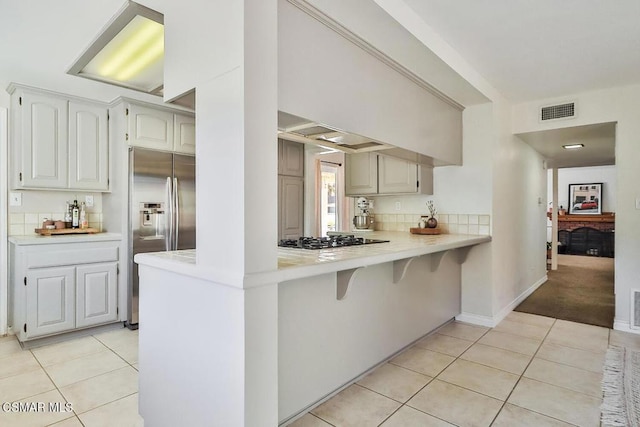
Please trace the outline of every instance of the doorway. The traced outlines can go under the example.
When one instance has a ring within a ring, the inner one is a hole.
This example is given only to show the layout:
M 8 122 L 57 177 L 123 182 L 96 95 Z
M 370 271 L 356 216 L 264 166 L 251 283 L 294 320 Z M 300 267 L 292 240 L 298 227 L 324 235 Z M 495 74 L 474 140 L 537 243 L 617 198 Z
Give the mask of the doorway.
M 523 133 L 516 135 L 544 157 L 543 168 L 548 169 L 548 203 L 546 241 L 551 258 L 547 275 L 548 280 L 519 305 L 515 310 L 583 323 L 612 327 L 615 313 L 613 242 L 616 200 L 616 177 L 615 154 L 616 122 L 610 122 Z M 594 183 L 602 183 L 602 195 L 595 204 L 576 199 L 575 189 L 585 187 L 591 189 Z M 605 229 L 604 222 L 611 223 L 611 229 Z M 570 238 L 575 229 L 575 239 Z M 551 219 L 557 215 L 557 222 Z

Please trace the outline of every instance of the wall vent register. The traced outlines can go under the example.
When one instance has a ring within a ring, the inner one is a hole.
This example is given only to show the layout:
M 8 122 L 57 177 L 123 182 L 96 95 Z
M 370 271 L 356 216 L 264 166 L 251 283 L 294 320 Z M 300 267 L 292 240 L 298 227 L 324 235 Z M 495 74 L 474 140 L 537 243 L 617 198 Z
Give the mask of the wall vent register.
M 567 103 L 549 106 L 543 107 L 541 109 L 540 121 L 544 121 L 560 119 L 571 118 L 575 117 L 575 102 L 570 102 L 572 103 Z

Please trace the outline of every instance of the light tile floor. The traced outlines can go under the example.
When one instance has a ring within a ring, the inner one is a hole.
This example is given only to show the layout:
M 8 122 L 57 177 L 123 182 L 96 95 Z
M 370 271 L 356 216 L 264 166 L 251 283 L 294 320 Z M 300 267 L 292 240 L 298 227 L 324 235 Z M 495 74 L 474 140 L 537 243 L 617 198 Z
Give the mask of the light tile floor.
M 461 426 L 496 426 L 500 427 L 527 426 L 599 426 L 602 372 L 607 346 L 611 344 L 640 349 L 640 335 L 512 311 L 497 327 L 492 329 L 455 322 L 446 325 L 292 423 L 289 427 L 368 426 L 398 427 Z
M 23 351 L 14 336 L 0 338 L 0 402 L 4 403 L 0 410 L 0 426 L 7 427 L 17 426 L 95 427 L 108 426 L 129 427 L 143 426 L 143 420 L 138 414 L 138 331 L 121 329 Z M 18 403 L 28 403 L 29 412 L 12 410 Z M 61 406 L 48 406 L 58 401 Z M 7 407 L 5 402 L 15 404 Z M 64 406 L 70 404 L 69 410 Z
M 640 336 L 602 328 L 516 312 L 512 312 L 499 326 L 491 329 L 455 322 L 448 324 L 292 423 L 291 427 L 364 426 L 401 427 L 456 426 L 599 426 L 600 384 L 606 348 L 610 343 L 640 350 Z M 25 402 L 45 405 L 44 411 L 32 406 L 33 412 L 13 412 L 0 409 L 0 426 L 54 426 L 58 427 L 143 426 L 143 421 L 138 414 L 138 332 L 122 329 L 24 351 L 13 336 L 0 338 L 0 402 Z M 49 410 L 49 402 L 60 402 L 60 411 Z M 65 402 L 71 404 L 72 411 L 63 412 Z

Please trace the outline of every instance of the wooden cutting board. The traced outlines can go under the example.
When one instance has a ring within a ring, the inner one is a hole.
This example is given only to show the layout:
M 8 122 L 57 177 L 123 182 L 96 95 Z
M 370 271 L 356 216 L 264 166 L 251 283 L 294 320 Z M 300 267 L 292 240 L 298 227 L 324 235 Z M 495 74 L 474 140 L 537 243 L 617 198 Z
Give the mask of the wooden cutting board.
M 441 230 L 438 228 L 419 228 L 415 227 L 417 228 L 410 228 L 410 233 L 413 234 L 434 235 L 436 235 L 441 234 Z
M 37 234 L 45 236 L 52 235 L 56 235 L 79 234 L 90 234 L 99 233 L 99 230 L 94 228 L 87 228 L 83 229 L 79 228 L 75 229 L 71 228 L 57 229 L 46 229 L 38 228 L 34 230 Z

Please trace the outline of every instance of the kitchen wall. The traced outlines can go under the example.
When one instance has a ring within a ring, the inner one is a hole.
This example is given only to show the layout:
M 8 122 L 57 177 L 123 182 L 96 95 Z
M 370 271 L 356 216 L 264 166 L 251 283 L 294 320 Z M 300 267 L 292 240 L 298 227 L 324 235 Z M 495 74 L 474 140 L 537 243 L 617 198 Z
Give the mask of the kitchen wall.
M 640 147 L 637 142 L 640 131 L 640 122 L 637 117 L 640 110 L 640 84 L 632 86 L 574 94 L 569 97 L 575 102 L 580 113 L 575 119 L 558 121 L 551 123 L 539 123 L 537 116 L 540 106 L 566 101 L 567 97 L 541 100 L 517 105 L 513 108 L 513 117 L 512 132 L 518 133 L 609 122 L 617 122 L 616 131 L 616 193 L 615 292 L 616 296 L 614 328 L 631 331 L 630 324 L 631 290 L 639 288 L 640 265 L 637 261 L 640 257 L 640 246 L 637 241 L 640 234 L 640 210 L 635 207 L 640 195 L 640 169 L 637 164 L 637 160 L 640 156 Z
M 87 207 L 86 210 L 90 227 L 102 230 L 102 193 L 96 193 L 78 192 L 70 191 L 45 191 L 27 190 L 23 191 L 11 191 L 22 195 L 22 206 L 10 206 L 8 210 L 8 226 L 10 236 L 33 235 L 35 228 L 41 228 L 44 219 L 64 219 L 65 204 L 67 201 L 72 202 L 76 198 L 80 204 L 85 200 L 85 195 L 93 195 L 94 203 L 93 207 Z

